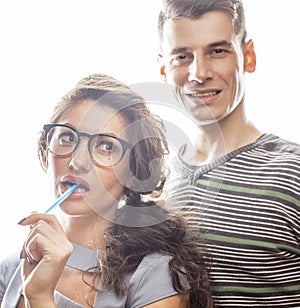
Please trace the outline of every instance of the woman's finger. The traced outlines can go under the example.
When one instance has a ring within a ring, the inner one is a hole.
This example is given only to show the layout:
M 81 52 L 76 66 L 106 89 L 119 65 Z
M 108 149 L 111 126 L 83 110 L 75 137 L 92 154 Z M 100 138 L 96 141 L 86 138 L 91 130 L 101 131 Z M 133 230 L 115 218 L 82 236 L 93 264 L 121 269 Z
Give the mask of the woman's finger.
M 18 223 L 19 224 L 23 226 L 29 225 L 33 225 L 37 223 L 39 221 L 44 221 L 46 222 L 54 228 L 60 230 L 62 230 L 61 224 L 60 224 L 55 215 L 51 214 L 35 213 L 33 213 L 28 216 L 20 220 Z

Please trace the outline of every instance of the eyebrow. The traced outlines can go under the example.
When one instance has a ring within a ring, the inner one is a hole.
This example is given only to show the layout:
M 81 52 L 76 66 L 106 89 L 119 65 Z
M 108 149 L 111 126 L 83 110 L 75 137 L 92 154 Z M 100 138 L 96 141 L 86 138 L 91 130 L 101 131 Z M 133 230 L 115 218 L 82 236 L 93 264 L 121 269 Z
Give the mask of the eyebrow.
M 171 55 L 174 54 L 185 52 L 189 50 L 189 48 L 185 47 L 179 47 L 177 48 L 173 48 L 170 53 Z
M 211 48 L 220 47 L 224 47 L 230 49 L 234 48 L 233 47 L 233 44 L 232 43 L 225 40 L 221 40 L 223 41 L 219 41 L 209 44 L 208 47 Z
M 233 49 L 233 47 L 232 43 L 225 40 L 220 40 L 222 41 L 217 41 L 210 44 L 205 48 L 209 48 L 208 49 L 219 47 L 224 47 L 228 49 Z M 177 47 L 173 48 L 171 52 L 170 51 L 170 55 L 178 54 L 179 53 L 183 53 L 191 50 L 190 48 L 186 47 Z
M 90 134 L 82 131 L 72 125 L 72 124 L 68 122 L 66 123 L 62 123 L 62 125 L 66 125 L 72 128 L 76 131 L 80 133 L 82 133 L 87 134 L 92 136 L 101 135 L 107 135 L 118 138 L 123 139 L 121 138 L 116 134 L 111 132 L 99 132 L 94 134 Z M 59 124 L 61 124 L 60 122 Z

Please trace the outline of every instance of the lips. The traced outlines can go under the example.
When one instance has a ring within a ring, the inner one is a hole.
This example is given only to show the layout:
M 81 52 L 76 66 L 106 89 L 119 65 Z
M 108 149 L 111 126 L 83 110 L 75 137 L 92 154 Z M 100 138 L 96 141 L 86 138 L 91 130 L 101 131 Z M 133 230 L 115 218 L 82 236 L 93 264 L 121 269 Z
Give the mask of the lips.
M 80 194 L 87 192 L 88 190 L 89 189 L 85 186 L 81 184 L 79 184 L 78 188 L 74 191 L 77 193 L 82 193 Z M 62 184 L 65 188 L 67 191 L 67 189 L 75 184 L 75 182 L 64 181 L 66 182 L 62 182 Z
M 61 179 L 62 190 L 66 190 L 70 187 L 75 184 L 77 184 L 79 185 L 77 189 L 76 188 L 75 193 L 80 193 L 80 194 L 88 192 L 90 189 L 88 183 L 84 180 L 80 178 L 76 178 L 73 176 L 69 176 L 66 176 Z

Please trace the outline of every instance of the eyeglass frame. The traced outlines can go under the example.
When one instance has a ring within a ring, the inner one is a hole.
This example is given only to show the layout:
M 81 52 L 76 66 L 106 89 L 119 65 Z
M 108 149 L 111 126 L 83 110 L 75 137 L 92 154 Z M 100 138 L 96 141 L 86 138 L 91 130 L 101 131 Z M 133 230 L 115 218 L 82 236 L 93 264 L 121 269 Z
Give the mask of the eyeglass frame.
M 72 126 L 65 124 L 54 123 L 50 124 L 44 124 L 43 129 L 44 133 L 46 142 L 48 143 L 47 136 L 50 130 L 55 127 L 59 126 L 60 127 L 65 127 L 71 129 L 77 136 L 78 140 L 76 145 L 72 151 L 68 154 L 60 155 L 54 153 L 49 149 L 50 152 L 57 157 L 65 158 L 70 156 L 75 152 L 78 147 L 80 143 L 81 139 L 82 136 L 86 137 L 89 139 L 88 144 L 88 149 L 90 157 L 95 165 L 98 166 L 107 167 L 111 167 L 115 165 L 121 161 L 125 154 L 127 150 L 129 150 L 133 147 L 130 143 L 123 139 L 113 135 L 109 134 L 102 133 L 94 134 L 90 134 L 83 132 L 81 132 Z M 101 136 L 105 137 L 109 137 L 119 141 L 122 147 L 122 153 L 118 161 L 114 163 L 111 165 L 103 165 L 97 162 L 91 153 L 91 141 L 96 137 L 101 137 Z

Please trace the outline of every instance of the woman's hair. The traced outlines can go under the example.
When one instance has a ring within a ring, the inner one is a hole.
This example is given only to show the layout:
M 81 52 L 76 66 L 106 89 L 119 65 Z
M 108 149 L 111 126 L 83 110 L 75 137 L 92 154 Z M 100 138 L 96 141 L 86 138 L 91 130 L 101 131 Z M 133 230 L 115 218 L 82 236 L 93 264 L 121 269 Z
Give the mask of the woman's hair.
M 229 15 L 231 17 L 236 35 L 240 37 L 241 44 L 245 42 L 246 36 L 245 19 L 245 15 L 242 1 L 240 0 L 172 0 L 163 0 L 163 9 L 160 11 L 158 19 L 158 30 L 160 45 L 161 47 L 163 42 L 164 36 L 164 26 L 167 20 L 182 17 L 194 20 L 199 18 L 208 12 L 219 11 Z
M 105 237 L 106 248 L 99 253 L 99 266 L 96 270 L 95 277 L 100 276 L 105 289 L 113 289 L 117 295 L 126 293 L 125 276 L 135 270 L 145 256 L 154 253 L 160 253 L 172 257 L 169 265 L 174 287 L 178 292 L 189 296 L 190 302 L 190 307 L 211 307 L 211 301 L 208 278 L 204 262 L 204 254 L 197 245 L 201 240 L 195 233 L 189 230 L 185 220 L 179 214 L 171 213 L 159 198 L 163 190 L 163 185 L 165 181 L 164 157 L 168 150 L 168 146 L 162 121 L 149 110 L 143 98 L 124 84 L 109 76 L 98 74 L 94 74 L 83 79 L 70 91 L 62 98 L 55 108 L 49 123 L 55 123 L 65 116 L 77 104 L 84 101 L 90 101 L 111 107 L 119 113 L 129 126 L 128 141 L 133 145 L 129 157 L 129 168 L 137 180 L 135 186 L 124 188 L 125 205 L 118 209 L 115 223 L 107 231 Z M 47 170 L 47 147 L 45 137 L 42 132 L 39 141 L 39 156 L 42 167 Z M 182 277 L 186 278 L 190 288 L 182 283 Z
M 65 117 L 74 106 L 85 101 L 91 101 L 102 106 L 107 106 L 115 110 L 128 124 L 126 128 L 129 143 L 134 146 L 130 149 L 129 162 L 129 168 L 134 180 L 130 182 L 130 187 L 124 187 L 124 195 L 129 203 L 134 203 L 143 196 L 152 196 L 156 194 L 158 196 L 161 192 L 166 175 L 163 171 L 164 156 L 168 153 L 168 145 L 165 136 L 165 131 L 164 126 L 160 118 L 151 113 L 142 97 L 132 90 L 125 84 L 109 76 L 102 74 L 94 74 L 80 80 L 76 86 L 63 96 L 56 106 L 53 114 L 48 123 L 57 123 L 61 118 Z M 38 153 L 41 165 L 45 171 L 47 168 L 47 146 L 45 136 L 42 132 L 38 141 Z
M 198 235 L 200 229 L 192 230 L 184 219 L 180 214 L 169 213 L 165 220 L 159 223 L 138 228 L 119 224 L 115 224 L 106 234 L 107 245 L 105 252 L 100 255 L 101 268 L 99 273 L 101 277 L 103 284 L 107 289 L 112 288 L 117 294 L 123 294 L 126 290 L 126 286 L 124 282 L 125 275 L 134 271 L 145 256 L 154 253 L 158 253 L 172 257 L 169 266 L 174 289 L 179 293 L 188 297 L 189 308 L 213 307 L 211 295 L 209 289 L 208 269 L 206 268 L 205 253 L 200 247 L 201 239 Z M 121 209 L 125 222 L 130 212 L 126 212 L 126 208 Z M 135 218 L 138 219 L 144 219 L 139 212 Z M 183 281 L 188 281 L 189 288 Z M 154 204 L 150 202 L 147 206 L 153 206 Z

